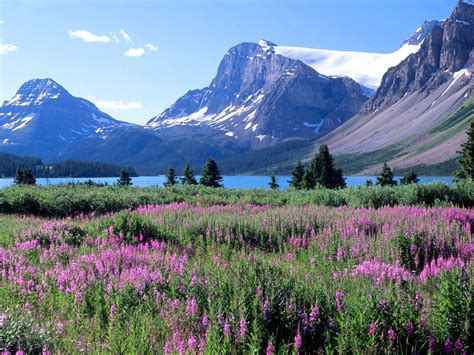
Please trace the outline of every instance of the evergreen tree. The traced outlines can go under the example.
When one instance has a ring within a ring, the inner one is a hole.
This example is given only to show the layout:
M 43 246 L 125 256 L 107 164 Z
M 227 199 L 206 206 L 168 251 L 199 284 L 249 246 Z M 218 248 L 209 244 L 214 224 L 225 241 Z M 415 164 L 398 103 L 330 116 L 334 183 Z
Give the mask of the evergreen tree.
M 270 180 L 269 185 L 272 190 L 277 190 L 279 189 L 279 185 L 278 185 L 276 177 L 274 173 L 272 173 L 270 177 Z
M 459 170 L 455 172 L 455 176 L 457 180 L 464 179 L 474 180 L 474 121 L 472 121 L 469 128 L 467 130 L 467 141 L 461 144 L 461 149 L 458 153 L 462 155 L 458 163 L 459 165 Z
M 296 189 L 302 189 L 303 187 L 303 181 L 305 173 L 305 170 L 303 164 L 299 160 L 297 164 L 295 167 L 292 171 L 291 173 L 292 177 L 290 181 L 289 182 L 291 187 L 295 188 Z
M 117 180 L 117 185 L 122 186 L 131 186 L 132 184 L 132 180 L 130 176 L 129 171 L 126 169 L 125 169 L 121 171 L 121 175 L 120 176 Z
M 15 176 L 14 183 L 14 184 L 19 185 L 36 185 L 36 179 L 33 175 L 32 170 L 28 169 L 26 170 L 18 169 Z
M 371 179 L 367 179 L 365 182 L 365 186 L 373 186 L 373 181 Z
M 17 169 L 14 181 L 14 184 L 19 185 L 25 184 L 24 183 L 24 173 L 22 169 Z
M 173 186 L 177 184 L 176 176 L 176 172 L 174 168 L 172 167 L 170 167 L 167 172 L 166 176 L 167 180 L 164 184 L 166 186 Z
M 403 177 L 401 178 L 400 183 L 402 185 L 415 184 L 419 182 L 419 181 L 418 177 L 416 173 L 412 171 L 408 171 L 410 172 L 405 173 Z
M 200 184 L 210 187 L 223 187 L 222 182 L 222 176 L 221 176 L 216 162 L 211 158 L 209 158 L 206 164 L 203 169 L 200 180 Z
M 196 185 L 197 183 L 197 181 L 194 175 L 194 172 L 189 163 L 187 162 L 184 169 L 182 174 L 181 183 L 184 185 Z
M 326 144 L 319 147 L 319 153 L 315 156 L 311 162 L 307 172 L 305 174 L 303 180 L 303 184 L 305 188 L 313 188 L 318 184 L 327 188 L 333 189 L 336 188 L 342 188 L 346 186 L 345 180 L 341 169 L 335 169 L 333 159 Z
M 393 178 L 393 173 L 387 163 L 384 163 L 383 168 L 381 173 L 377 178 L 377 185 L 386 186 L 392 186 L 397 185 L 397 183 Z
M 310 166 L 305 172 L 303 176 L 303 180 L 302 187 L 305 189 L 311 189 L 315 188 L 316 184 L 316 181 L 315 181 L 313 172 Z

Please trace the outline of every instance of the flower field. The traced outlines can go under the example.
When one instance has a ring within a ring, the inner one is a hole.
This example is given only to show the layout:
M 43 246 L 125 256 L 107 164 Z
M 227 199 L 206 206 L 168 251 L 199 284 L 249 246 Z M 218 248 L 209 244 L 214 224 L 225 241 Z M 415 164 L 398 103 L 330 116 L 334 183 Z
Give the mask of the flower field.
M 377 209 L 345 207 L 255 205 L 243 202 L 221 205 L 194 205 L 179 202 L 163 205 L 146 205 L 135 209 L 99 216 L 89 215 L 59 220 L 2 215 L 0 232 L 0 347 L 7 353 L 58 353 L 85 352 L 190 354 L 195 353 L 323 353 L 345 352 L 382 353 L 472 353 L 474 309 L 473 296 L 474 210 L 450 208 L 394 206 Z

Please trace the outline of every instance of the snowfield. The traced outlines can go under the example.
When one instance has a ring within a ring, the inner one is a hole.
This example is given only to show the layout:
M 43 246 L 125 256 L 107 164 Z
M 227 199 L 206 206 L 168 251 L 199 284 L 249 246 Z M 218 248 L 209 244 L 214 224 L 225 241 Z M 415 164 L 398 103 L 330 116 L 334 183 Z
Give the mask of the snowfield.
M 413 45 L 405 44 L 393 53 L 384 54 L 379 53 L 357 52 L 319 49 L 285 46 L 274 46 L 275 53 L 296 60 L 300 60 L 320 73 L 329 76 L 347 76 L 353 79 L 359 83 L 370 88 L 375 89 L 379 86 L 383 76 L 388 69 L 397 65 L 411 54 L 416 53 L 419 49 L 421 45 Z

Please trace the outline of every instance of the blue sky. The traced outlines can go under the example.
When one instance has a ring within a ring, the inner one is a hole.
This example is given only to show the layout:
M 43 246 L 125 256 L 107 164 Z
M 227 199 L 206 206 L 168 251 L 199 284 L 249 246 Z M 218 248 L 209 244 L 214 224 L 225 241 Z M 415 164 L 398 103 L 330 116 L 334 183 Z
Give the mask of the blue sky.
M 262 38 L 284 45 L 331 49 L 377 52 L 390 52 L 397 49 L 405 37 L 411 34 L 426 20 L 447 18 L 455 6 L 456 0 L 222 0 L 115 1 L 109 0 L 96 1 L 0 0 L 0 100 L 10 99 L 23 82 L 33 78 L 52 77 L 74 95 L 89 98 L 114 117 L 136 123 L 144 123 L 170 105 L 189 89 L 205 87 L 212 80 L 222 57 L 229 48 L 241 42 L 255 42 Z

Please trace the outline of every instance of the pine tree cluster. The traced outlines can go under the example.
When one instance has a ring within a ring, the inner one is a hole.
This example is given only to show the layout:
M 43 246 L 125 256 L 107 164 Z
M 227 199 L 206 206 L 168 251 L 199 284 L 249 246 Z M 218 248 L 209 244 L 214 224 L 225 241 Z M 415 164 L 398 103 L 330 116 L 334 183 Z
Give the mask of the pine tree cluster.
M 320 186 L 331 189 L 344 188 L 346 185 L 341 169 L 335 168 L 333 158 L 329 151 L 327 145 L 321 145 L 319 148 L 319 152 L 311 161 L 307 170 L 305 170 L 301 162 L 298 162 L 292 172 L 292 178 L 289 185 L 297 189 L 312 189 L 318 186 Z

